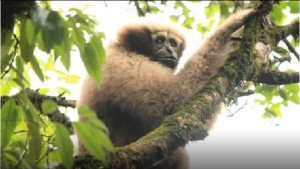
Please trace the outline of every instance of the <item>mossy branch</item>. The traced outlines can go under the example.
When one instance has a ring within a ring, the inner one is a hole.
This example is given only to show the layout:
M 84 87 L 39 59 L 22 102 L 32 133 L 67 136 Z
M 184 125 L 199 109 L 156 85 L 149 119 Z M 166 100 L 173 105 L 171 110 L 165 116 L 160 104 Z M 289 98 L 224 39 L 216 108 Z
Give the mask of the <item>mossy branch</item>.
M 35 108 L 42 113 L 41 106 L 43 101 L 47 100 L 51 100 L 55 102 L 58 106 L 75 108 L 76 106 L 76 101 L 74 100 L 68 100 L 61 96 L 50 96 L 42 94 L 39 93 L 38 90 L 34 90 L 27 88 L 23 90 L 19 93 L 25 94 L 29 99 Z M 54 122 L 58 122 L 64 124 L 68 129 L 70 133 L 73 133 L 73 128 L 70 120 L 69 117 L 57 110 L 57 111 L 53 113 L 48 115 L 49 119 Z M 12 98 L 13 99 L 17 102 L 15 103 L 19 103 L 18 98 L 19 100 L 19 97 L 17 93 L 16 95 L 10 96 L 1 96 L 1 105 L 5 105 L 3 104 L 8 100 Z
M 292 35 L 296 41 L 299 41 L 299 21 L 297 21 L 293 23 L 285 26 L 274 26 L 272 30 L 272 34 L 275 40 L 276 44 L 281 40 L 286 38 L 287 36 Z
M 39 110 L 40 110 L 40 106 L 43 101 L 46 100 L 50 100 L 54 101 L 57 105 L 64 107 L 68 107 L 75 108 L 76 106 L 76 101 L 74 100 L 68 100 L 64 97 L 60 96 L 52 96 L 41 94 L 37 91 L 39 90 L 35 90 L 28 88 L 25 89 L 21 92 L 24 93 L 25 93 L 32 102 L 35 107 Z M 18 94 L 11 96 L 1 96 L 1 103 L 3 104 L 10 98 L 12 98 L 16 100 L 16 102 L 18 98 Z
M 273 71 L 269 72 L 265 72 L 260 74 L 255 81 L 255 82 L 262 83 L 270 85 L 281 85 L 295 83 L 299 83 L 299 72 L 280 72 Z
M 269 25 L 265 24 L 264 27 L 265 27 L 260 34 L 260 41 L 266 44 L 272 45 L 271 46 L 272 49 L 277 46 L 280 41 L 283 40 L 283 41 L 287 46 L 290 51 L 295 55 L 298 60 L 299 60 L 299 55 L 292 45 L 288 42 L 286 38 L 290 35 L 292 35 L 295 40 L 299 42 L 299 21 L 297 21 L 291 24 L 283 26 L 276 26 L 274 22 L 270 21 L 272 22 L 271 25 Z

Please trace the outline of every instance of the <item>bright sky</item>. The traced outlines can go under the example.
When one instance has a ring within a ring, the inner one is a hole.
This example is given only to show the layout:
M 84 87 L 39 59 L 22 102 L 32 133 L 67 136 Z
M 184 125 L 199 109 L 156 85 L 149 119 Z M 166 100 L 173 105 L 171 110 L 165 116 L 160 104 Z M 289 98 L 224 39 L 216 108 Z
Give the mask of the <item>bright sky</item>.
M 260 118 L 265 109 L 254 102 L 255 96 L 239 98 L 239 104 L 229 108 L 225 108 L 210 135 L 205 141 L 201 141 L 187 145 L 191 160 L 191 168 L 196 168 L 201 165 L 204 169 L 211 168 L 217 169 L 225 166 L 233 168 L 244 168 L 243 164 L 253 164 L 257 163 L 255 167 L 261 168 L 271 167 L 273 162 L 275 167 L 282 165 L 286 168 L 289 164 L 300 165 L 300 160 L 294 157 L 300 158 L 300 106 L 295 104 L 288 107 L 282 107 L 284 110 L 283 117 L 279 119 L 268 120 Z M 57 10 L 60 8 L 66 9 L 72 7 L 82 9 L 87 3 L 91 5 L 85 11 L 95 16 L 99 25 L 96 29 L 106 33 L 107 42 L 114 37 L 114 30 L 125 22 L 131 21 L 137 18 L 137 14 L 134 7 L 129 7 L 126 1 L 120 2 L 106 1 L 107 7 L 103 1 L 93 1 L 87 2 L 81 1 L 52 1 L 52 6 Z M 82 62 L 79 60 L 72 63 L 71 72 L 75 74 L 86 75 Z M 193 3 L 190 7 L 198 17 L 196 21 L 200 21 L 205 22 L 203 11 L 203 7 Z M 153 17 L 159 20 L 167 19 L 170 13 L 176 13 L 174 8 L 166 9 L 163 14 Z M 68 87 L 73 93 L 72 97 L 77 100 L 80 94 L 74 91 L 80 91 L 80 84 L 76 84 Z M 188 35 L 188 41 L 198 45 L 201 41 L 194 42 L 201 37 L 193 32 L 189 32 L 192 36 Z M 245 104 L 248 104 L 233 117 L 227 117 L 229 111 L 234 112 Z M 49 82 L 53 84 L 60 84 L 60 82 Z M 296 69 L 300 67 L 298 62 Z M 37 88 L 41 85 L 45 84 L 37 84 Z M 289 159 L 290 161 L 284 160 Z

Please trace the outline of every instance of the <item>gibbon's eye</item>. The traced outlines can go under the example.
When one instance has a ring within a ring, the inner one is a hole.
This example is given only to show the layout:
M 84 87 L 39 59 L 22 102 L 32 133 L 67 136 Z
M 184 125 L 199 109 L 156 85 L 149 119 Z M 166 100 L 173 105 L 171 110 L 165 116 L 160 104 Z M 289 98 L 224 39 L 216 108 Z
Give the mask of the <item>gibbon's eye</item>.
M 165 42 L 165 37 L 161 36 L 160 36 L 156 38 L 154 42 L 155 42 L 156 46 L 161 47 L 162 47 Z
M 172 39 L 170 39 L 170 43 L 172 47 L 177 47 L 177 43 L 176 40 Z

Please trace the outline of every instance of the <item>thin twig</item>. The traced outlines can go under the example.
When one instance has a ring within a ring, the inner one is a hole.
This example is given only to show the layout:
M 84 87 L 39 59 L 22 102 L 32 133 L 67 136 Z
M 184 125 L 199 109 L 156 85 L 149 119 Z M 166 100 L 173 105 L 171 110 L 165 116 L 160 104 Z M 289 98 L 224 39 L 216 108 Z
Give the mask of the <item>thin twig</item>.
M 16 54 L 18 47 L 20 43 L 20 42 L 17 37 L 16 34 L 13 34 L 13 36 L 16 42 L 14 46 L 13 56 L 10 63 L 8 64 L 9 66 L 9 68 L 3 72 L 2 77 L 1 75 L 1 79 L 10 71 L 11 67 L 10 65 L 12 65 L 12 63 L 13 63 L 16 56 Z
M 108 7 L 106 0 L 102 1 L 104 2 L 105 7 Z
M 226 116 L 228 117 L 232 117 L 246 106 L 248 102 L 246 101 L 244 104 L 235 111 L 234 112 L 229 114 L 229 115 Z M 228 111 L 230 112 L 229 109 Z
M 28 135 L 26 135 L 26 145 L 27 145 L 25 149 L 21 154 L 19 158 L 17 163 L 15 164 L 15 168 L 19 168 L 19 167 L 21 164 L 28 150 L 27 146 L 28 147 L 29 138 L 28 140 Z
M 287 46 L 289 50 L 293 53 L 298 60 L 300 60 L 300 56 L 299 55 L 295 49 L 285 37 L 283 40 L 283 41 Z
M 26 132 L 29 132 L 26 130 L 21 130 L 13 132 L 13 134 L 18 134 Z
M 143 11 L 141 9 L 139 5 L 139 2 L 136 0 L 134 0 L 135 6 L 139 17 L 144 17 L 145 15 Z

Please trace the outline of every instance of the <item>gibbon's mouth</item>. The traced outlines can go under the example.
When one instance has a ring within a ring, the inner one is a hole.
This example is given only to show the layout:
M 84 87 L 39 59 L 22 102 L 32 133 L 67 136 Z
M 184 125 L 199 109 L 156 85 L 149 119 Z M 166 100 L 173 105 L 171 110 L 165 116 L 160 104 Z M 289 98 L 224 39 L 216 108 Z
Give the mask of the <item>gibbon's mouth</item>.
M 158 61 L 165 65 L 171 68 L 174 68 L 177 64 L 177 59 L 175 57 L 171 56 L 163 56 L 165 57 L 161 57 L 157 60 L 160 60 Z
M 173 56 L 163 56 L 161 57 L 157 60 L 166 61 L 170 61 L 177 62 L 177 59 Z

